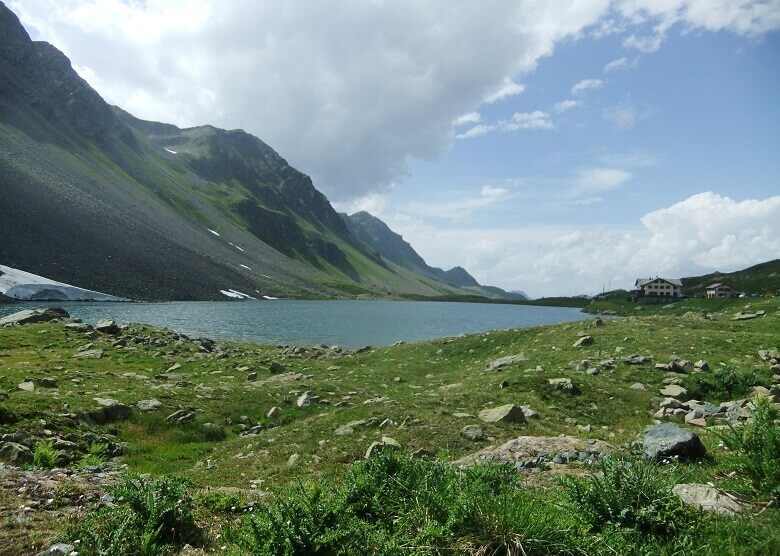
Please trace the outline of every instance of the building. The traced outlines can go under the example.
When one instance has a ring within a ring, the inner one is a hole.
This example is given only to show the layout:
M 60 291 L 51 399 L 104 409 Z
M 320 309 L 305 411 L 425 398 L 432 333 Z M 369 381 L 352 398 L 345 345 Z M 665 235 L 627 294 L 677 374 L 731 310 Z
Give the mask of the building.
M 720 298 L 727 298 L 734 297 L 735 293 L 733 289 L 727 285 L 722 283 L 715 283 L 706 287 L 706 297 L 711 299 Z
M 634 288 L 631 293 L 632 300 L 641 303 L 662 303 L 669 302 L 683 297 L 683 286 L 681 280 L 656 277 L 656 278 L 637 279 Z

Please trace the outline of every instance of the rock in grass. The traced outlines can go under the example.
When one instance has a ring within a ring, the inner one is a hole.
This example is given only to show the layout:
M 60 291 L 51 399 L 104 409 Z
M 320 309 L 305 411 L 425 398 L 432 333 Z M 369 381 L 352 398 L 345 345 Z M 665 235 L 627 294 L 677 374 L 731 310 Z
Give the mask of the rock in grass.
M 0 319 L 0 327 L 7 326 L 20 325 L 43 322 L 49 322 L 53 320 L 70 317 L 68 312 L 61 308 L 55 307 L 40 307 L 15 313 Z
M 548 380 L 548 382 L 551 387 L 556 390 L 571 392 L 574 390 L 574 385 L 570 378 L 553 378 Z
M 634 354 L 627 357 L 623 359 L 623 363 L 627 365 L 641 365 L 653 362 L 652 361 L 652 357 L 645 355 L 638 355 Z
M 98 405 L 98 409 L 92 412 L 93 418 L 100 423 L 119 421 L 125 420 L 130 417 L 131 411 L 130 407 L 114 399 L 108 398 L 93 398 Z
M 24 381 L 17 386 L 17 389 L 21 391 L 31 392 L 35 390 L 35 386 L 33 382 L 31 381 Z
M 320 398 L 317 394 L 311 391 L 306 391 L 297 398 L 296 403 L 297 407 L 301 408 L 309 406 L 312 403 L 319 402 Z
M 637 382 L 632 384 L 629 388 L 635 390 L 642 391 L 646 391 L 646 388 L 643 383 L 639 382 Z
M 282 413 L 282 411 L 279 407 L 275 406 L 269 410 L 267 414 L 267 418 L 272 419 L 276 419 L 280 417 Z
M 372 442 L 365 455 L 365 459 L 369 459 L 373 456 L 385 450 L 400 450 L 401 446 L 400 443 L 391 437 L 383 436 L 381 441 Z
M 674 398 L 679 398 L 686 395 L 687 391 L 684 387 L 672 384 L 666 386 L 660 390 L 660 394 L 665 397 Z
M 146 400 L 141 400 L 137 402 L 137 406 L 139 410 L 148 412 L 152 411 L 156 411 L 161 409 L 163 405 L 161 402 L 156 399 L 150 399 Z
M 721 491 L 714 487 L 706 484 L 678 484 L 673 487 L 673 493 L 679 497 L 681 501 L 686 504 L 694 506 L 704 511 L 712 512 L 723 515 L 732 516 L 742 511 L 743 508 L 741 504 Z
M 669 457 L 676 457 L 682 460 L 696 459 L 705 455 L 706 449 L 697 435 L 673 423 L 663 423 L 649 426 L 644 430 L 643 449 L 644 455 L 649 459 L 658 460 Z
M 484 439 L 484 433 L 481 427 L 477 425 L 467 425 L 460 430 L 460 435 L 465 438 L 472 441 L 478 441 Z
M 486 364 L 486 370 L 491 371 L 498 371 L 502 370 L 506 367 L 528 360 L 524 354 L 520 353 L 515 355 L 505 357 L 497 359 Z
M 45 550 L 36 554 L 36 556 L 69 556 L 72 554 L 77 553 L 75 545 L 64 543 L 57 543 Z
M 100 319 L 96 324 L 94 328 L 98 332 L 109 335 L 116 335 L 119 331 L 119 327 L 115 320 L 107 319 Z
M 591 345 L 595 342 L 592 336 L 587 335 L 581 337 L 574 343 L 572 347 L 577 348 L 578 348 Z
M 479 417 L 482 421 L 490 423 L 503 422 L 525 422 L 525 416 L 522 408 L 512 404 L 507 404 L 497 407 L 483 410 L 479 412 Z
M 182 409 L 183 410 L 178 410 L 167 417 L 165 421 L 180 424 L 189 422 L 193 420 L 195 416 L 194 412 L 189 411 Z
M 6 463 L 6 464 L 19 465 L 31 463 L 33 459 L 32 454 L 29 448 L 21 444 L 13 442 L 0 442 L 0 462 Z
M 103 349 L 93 349 L 89 350 L 80 351 L 73 355 L 73 358 L 88 359 L 98 359 L 102 358 L 103 354 Z

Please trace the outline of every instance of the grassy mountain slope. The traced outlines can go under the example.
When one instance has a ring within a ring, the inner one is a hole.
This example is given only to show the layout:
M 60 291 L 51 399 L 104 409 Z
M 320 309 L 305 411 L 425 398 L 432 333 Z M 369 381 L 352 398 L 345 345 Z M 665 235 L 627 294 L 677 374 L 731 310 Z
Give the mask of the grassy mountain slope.
M 494 286 L 483 286 L 461 266 L 457 266 L 445 271 L 440 268 L 429 266 L 410 244 L 404 240 L 402 236 L 391 230 L 384 221 L 364 211 L 350 215 L 342 214 L 341 217 L 352 234 L 373 248 L 379 256 L 409 270 L 448 284 L 454 287 L 464 290 L 460 295 L 474 295 L 500 299 L 514 299 L 518 300 L 527 299 L 526 295 L 507 292 Z
M 729 273 L 716 272 L 698 277 L 687 277 L 682 279 L 686 295 L 703 294 L 707 286 L 713 283 L 723 282 L 737 291 L 755 294 L 775 293 L 780 292 L 780 259 L 774 259 L 748 268 Z
M 379 258 L 374 250 L 352 235 L 326 198 L 316 190 L 309 177 L 295 169 L 264 142 L 240 130 L 226 131 L 208 125 L 184 130 L 171 125 L 140 120 L 106 103 L 72 68 L 68 59 L 49 43 L 32 42 L 14 14 L 0 3 L 0 74 L 0 236 L 0 260 L 4 264 L 67 283 L 135 299 L 219 299 L 221 289 L 234 289 L 253 295 L 324 297 L 348 296 L 445 295 L 455 291 L 451 286 Z

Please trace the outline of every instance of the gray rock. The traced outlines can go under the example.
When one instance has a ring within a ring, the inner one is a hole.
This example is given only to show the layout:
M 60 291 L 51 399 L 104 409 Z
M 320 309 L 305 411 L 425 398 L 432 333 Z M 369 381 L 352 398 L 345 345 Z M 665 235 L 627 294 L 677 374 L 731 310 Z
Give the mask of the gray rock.
M 740 513 L 743 509 L 741 504 L 721 491 L 714 487 L 706 484 L 678 484 L 673 487 L 673 493 L 677 495 L 682 502 L 696 507 L 704 511 L 730 516 Z
M 463 437 L 471 441 L 478 441 L 484 439 L 484 433 L 481 427 L 477 425 L 467 425 L 461 429 L 460 434 Z
M 20 383 L 16 388 L 20 391 L 31 392 L 35 390 L 35 386 L 33 382 L 31 381 L 27 381 Z
M 700 371 L 705 372 L 709 371 L 710 369 L 708 362 L 704 360 L 699 360 L 694 363 L 694 369 L 696 369 Z
M 758 317 L 759 315 L 752 313 L 738 312 L 733 316 L 731 320 L 736 321 L 741 321 L 754 319 Z
M 646 388 L 643 383 L 639 382 L 637 382 L 632 384 L 629 388 L 635 390 L 642 391 L 646 391 Z
M 594 338 L 591 336 L 586 336 L 588 335 L 580 337 L 571 347 L 578 348 L 591 345 L 594 343 Z
M 148 412 L 153 411 L 157 411 L 161 409 L 163 405 L 161 402 L 156 399 L 150 399 L 146 400 L 141 400 L 137 402 L 137 407 L 139 410 Z
M 309 406 L 312 403 L 319 402 L 320 398 L 317 394 L 311 391 L 306 391 L 297 398 L 296 403 L 297 407 L 301 408 Z
M 285 371 L 285 367 L 281 363 L 274 361 L 269 364 L 269 371 L 272 373 L 281 373 Z
M 269 410 L 267 414 L 267 418 L 272 419 L 276 419 L 280 417 L 282 413 L 282 411 L 279 407 L 275 406 Z
M 88 359 L 98 359 L 102 358 L 103 354 L 103 349 L 94 349 L 92 350 L 88 350 L 80 351 L 73 355 L 73 358 Z
M 482 421 L 490 423 L 503 422 L 525 422 L 525 416 L 521 407 L 516 406 L 513 404 L 508 404 L 497 407 L 483 410 L 479 412 L 479 417 Z
M 574 385 L 570 378 L 553 378 L 548 380 L 548 384 L 557 390 L 566 391 L 570 392 L 574 390 Z
M 666 386 L 660 390 L 660 394 L 666 397 L 675 398 L 679 398 L 687 394 L 687 390 L 681 386 L 671 384 Z
M 57 543 L 45 550 L 36 554 L 36 556 L 68 556 L 72 553 L 76 552 L 76 549 L 74 545 L 65 543 Z
M 33 458 L 31 450 L 26 446 L 13 442 L 0 442 L 0 461 L 7 464 L 18 465 L 27 464 L 32 462 Z
M 539 418 L 539 413 L 528 406 L 521 406 L 521 409 L 526 419 L 535 418 L 533 419 Z
M 251 372 L 247 374 L 246 380 L 250 382 L 257 380 L 258 376 L 258 373 L 256 372 Z
M 507 367 L 527 360 L 526 356 L 521 353 L 515 355 L 503 357 L 487 363 L 486 366 L 486 370 L 491 371 L 498 371 L 502 370 Z
M 112 422 L 125 420 L 130 417 L 131 411 L 130 407 L 114 399 L 108 398 L 93 398 L 98 405 L 97 409 L 90 412 L 90 416 L 98 423 Z
M 195 416 L 194 412 L 182 409 L 176 411 L 167 417 L 165 421 L 180 424 L 189 422 L 193 420 Z
M 119 331 L 119 327 L 117 323 L 113 320 L 109 319 L 102 319 L 97 322 L 94 328 L 98 332 L 109 335 L 116 335 Z
M 652 357 L 645 355 L 638 355 L 634 354 L 627 357 L 623 359 L 623 363 L 627 365 L 641 365 L 653 362 L 652 361 Z
M 684 373 L 686 374 L 691 372 L 693 368 L 693 363 L 688 360 L 677 360 L 672 362 L 670 368 L 673 372 Z
M 643 440 L 643 453 L 649 459 L 658 460 L 669 457 L 677 457 L 682 460 L 695 459 L 704 456 L 706 451 L 698 436 L 690 431 L 671 423 L 662 423 L 646 427 Z
M 373 456 L 385 450 L 400 450 L 401 446 L 400 443 L 391 437 L 383 436 L 381 441 L 376 441 L 371 444 L 367 450 L 365 455 L 365 459 L 369 459 Z
M 43 322 L 49 322 L 57 319 L 68 318 L 69 314 L 64 309 L 56 307 L 40 307 L 15 313 L 0 319 L 0 327 L 7 326 L 20 325 Z

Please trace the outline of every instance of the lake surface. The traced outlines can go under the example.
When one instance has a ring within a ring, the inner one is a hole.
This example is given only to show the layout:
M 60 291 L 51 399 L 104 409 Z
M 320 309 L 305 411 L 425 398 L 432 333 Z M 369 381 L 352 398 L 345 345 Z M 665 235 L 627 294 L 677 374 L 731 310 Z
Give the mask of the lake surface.
M 93 325 L 101 318 L 112 318 L 121 323 L 138 322 L 171 329 L 191 336 L 249 341 L 267 344 L 315 345 L 319 344 L 336 345 L 349 348 L 388 345 L 398 341 L 418 341 L 498 329 L 517 328 L 581 320 L 592 317 L 575 308 L 544 307 L 515 305 L 436 302 L 275 300 L 270 301 L 220 302 L 113 303 L 93 302 L 41 302 L 0 305 L 0 317 L 24 309 L 42 305 L 63 306 L 71 315 Z

